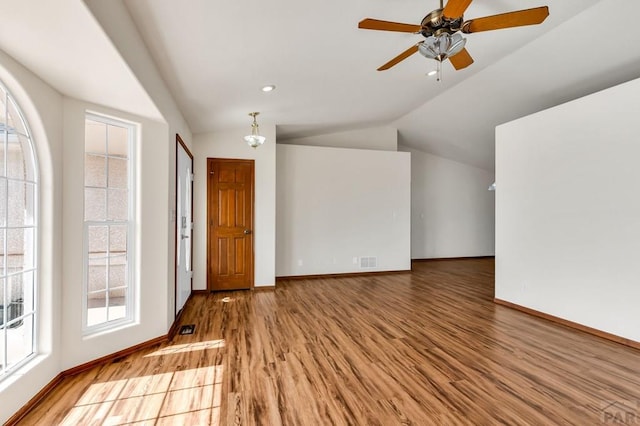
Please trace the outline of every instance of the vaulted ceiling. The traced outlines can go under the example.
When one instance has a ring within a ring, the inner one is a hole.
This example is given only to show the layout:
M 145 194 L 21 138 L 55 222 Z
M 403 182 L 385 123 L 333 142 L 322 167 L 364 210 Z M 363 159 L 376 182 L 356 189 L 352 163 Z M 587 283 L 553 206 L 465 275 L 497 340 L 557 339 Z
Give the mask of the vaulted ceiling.
M 640 28 L 634 20 L 640 13 L 640 2 L 633 0 L 474 0 L 464 16 L 470 18 L 547 5 L 551 16 L 541 25 L 466 35 L 468 48 L 476 63 L 458 72 L 445 62 L 441 83 L 424 74 L 435 68 L 435 62 L 416 54 L 388 71 L 379 72 L 375 69 L 422 38 L 413 34 L 358 30 L 357 23 L 366 17 L 417 24 L 430 11 L 438 7 L 438 0 L 328 0 L 313 4 L 291 0 L 226 2 L 211 0 L 109 0 L 124 3 L 166 83 L 194 133 L 249 125 L 248 111 L 261 111 L 261 120 L 277 124 L 278 140 L 383 125 L 397 127 L 402 144 L 490 170 L 493 166 L 493 134 L 496 125 L 640 76 L 640 50 L 632 45 L 640 39 Z M 0 48 L 30 68 L 63 93 L 112 106 L 152 116 L 158 113 L 131 80 L 126 65 L 111 58 L 116 52 L 80 0 L 39 1 L 33 0 L 10 0 L 3 12 L 3 21 L 9 19 L 15 24 L 0 27 Z M 114 92 L 112 78 L 119 78 L 126 89 Z M 265 84 L 276 84 L 277 90 L 267 94 L 259 90 Z

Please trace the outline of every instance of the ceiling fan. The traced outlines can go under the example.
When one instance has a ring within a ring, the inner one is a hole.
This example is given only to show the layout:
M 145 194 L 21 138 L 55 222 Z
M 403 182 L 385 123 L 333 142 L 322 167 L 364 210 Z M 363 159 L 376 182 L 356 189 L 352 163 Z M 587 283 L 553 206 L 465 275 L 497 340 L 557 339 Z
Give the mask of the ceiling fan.
M 539 24 L 543 22 L 549 14 L 548 7 L 546 6 L 472 19 L 465 21 L 462 16 L 473 0 L 449 0 L 443 8 L 443 0 L 440 0 L 440 8 L 431 12 L 424 17 L 420 24 L 409 24 L 386 21 L 368 18 L 359 22 L 358 28 L 365 29 L 413 33 L 422 35 L 425 39 L 412 46 L 380 67 L 378 71 L 387 70 L 417 52 L 428 58 L 436 60 L 440 63 L 448 58 L 456 71 L 465 68 L 473 63 L 473 59 L 465 48 L 466 39 L 462 37 L 461 32 L 466 34 L 499 29 Z

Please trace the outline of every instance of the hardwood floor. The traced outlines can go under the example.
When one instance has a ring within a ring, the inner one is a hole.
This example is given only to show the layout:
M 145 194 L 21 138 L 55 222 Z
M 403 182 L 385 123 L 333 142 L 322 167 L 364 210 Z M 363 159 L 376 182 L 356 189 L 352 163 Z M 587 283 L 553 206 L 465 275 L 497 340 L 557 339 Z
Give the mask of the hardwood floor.
M 67 379 L 20 424 L 29 425 L 135 424 L 140 425 L 322 425 L 326 424 L 349 425 L 479 425 L 620 424 L 620 420 L 640 422 L 640 351 L 552 323 L 493 303 L 493 259 L 417 262 L 412 273 L 382 276 L 284 281 L 272 292 L 232 292 L 196 295 L 187 307 L 182 322 L 196 324 L 196 332 Z

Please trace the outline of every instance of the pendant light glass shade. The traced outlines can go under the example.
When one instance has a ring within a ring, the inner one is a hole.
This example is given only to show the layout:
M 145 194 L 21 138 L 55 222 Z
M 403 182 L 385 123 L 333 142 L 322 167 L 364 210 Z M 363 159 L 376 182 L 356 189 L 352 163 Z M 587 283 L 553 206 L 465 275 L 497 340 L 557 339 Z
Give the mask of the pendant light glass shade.
M 244 139 L 250 147 L 255 148 L 256 148 L 264 143 L 266 139 L 264 136 L 258 135 L 248 135 L 244 137 Z
M 253 112 L 248 115 L 253 117 L 253 122 L 251 126 L 251 134 L 244 137 L 245 142 L 252 148 L 256 148 L 262 145 L 266 141 L 266 137 L 259 135 L 259 127 L 256 120 L 256 116 L 259 115 L 259 112 Z
M 434 59 L 441 62 L 448 58 L 457 54 L 463 49 L 466 43 L 466 39 L 462 37 L 462 35 L 458 33 L 452 35 L 448 33 L 443 33 L 436 36 L 431 36 L 425 39 L 418 47 L 420 53 L 427 58 Z

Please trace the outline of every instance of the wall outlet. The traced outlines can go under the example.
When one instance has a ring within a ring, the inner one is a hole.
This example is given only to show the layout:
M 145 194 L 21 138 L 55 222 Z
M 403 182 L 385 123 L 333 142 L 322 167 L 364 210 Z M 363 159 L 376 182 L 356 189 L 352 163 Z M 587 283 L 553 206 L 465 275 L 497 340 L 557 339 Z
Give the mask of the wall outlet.
M 359 257 L 353 257 L 353 264 L 356 265 L 359 263 L 358 258 Z
M 360 260 L 360 267 L 363 268 L 373 268 L 377 267 L 377 257 L 361 257 Z
M 303 266 L 303 261 L 302 259 L 298 259 L 297 263 L 299 267 L 300 266 Z

